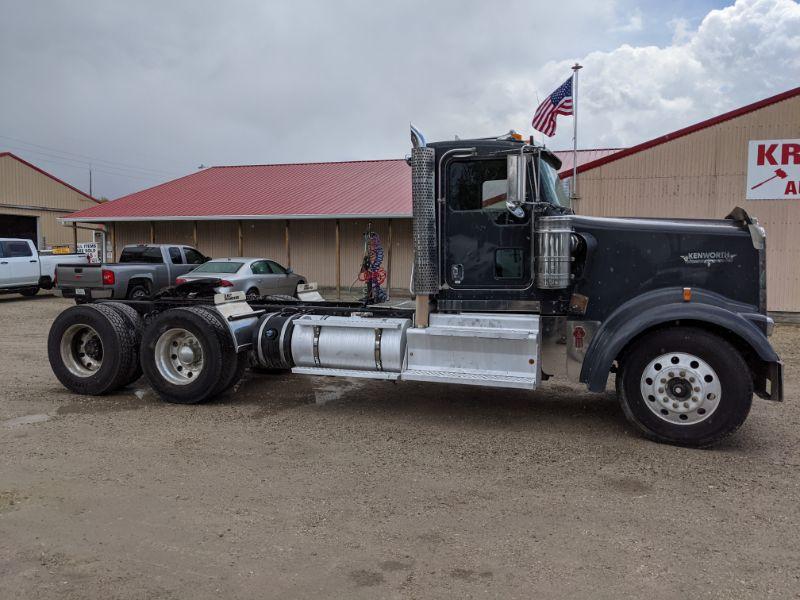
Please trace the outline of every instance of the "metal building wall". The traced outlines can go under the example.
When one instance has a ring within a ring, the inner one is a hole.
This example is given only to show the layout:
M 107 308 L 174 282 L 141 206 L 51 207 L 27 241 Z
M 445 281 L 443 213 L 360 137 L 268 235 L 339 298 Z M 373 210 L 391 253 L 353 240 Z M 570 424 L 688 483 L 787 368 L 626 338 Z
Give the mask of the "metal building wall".
M 38 218 L 39 243 L 42 248 L 60 245 L 73 245 L 73 229 L 60 224 L 57 220 L 73 212 L 97 205 L 93 201 L 42 173 L 20 162 L 11 156 L 0 156 L 0 214 L 29 216 Z M 79 242 L 92 241 L 92 232 L 78 229 L 77 234 Z M 32 207 L 31 209 L 19 207 Z
M 767 231 L 767 249 L 768 308 L 772 311 L 800 311 L 800 270 L 796 266 L 800 260 L 800 207 L 796 202 L 784 200 L 745 201 L 748 141 L 762 139 L 787 139 L 800 138 L 800 97 L 791 98 L 578 174 L 581 200 L 576 203 L 576 212 L 588 215 L 702 218 L 723 218 L 736 206 L 741 206 L 762 223 Z
M 327 288 L 336 288 L 336 219 L 300 219 L 289 222 L 289 257 L 287 253 L 285 220 L 242 221 L 242 255 L 247 256 L 264 256 L 275 260 Z M 120 222 L 108 227 L 114 231 L 112 238 L 116 241 L 115 252 L 116 258 L 124 245 L 151 242 L 151 232 L 156 243 L 194 244 L 195 226 L 197 237 L 197 248 L 205 254 L 214 257 L 239 256 L 239 221 L 162 221 L 153 223 L 147 222 Z M 372 229 L 380 234 L 384 248 L 384 266 L 393 289 L 407 290 L 409 284 L 413 254 L 411 239 L 411 219 L 393 219 L 391 225 L 391 252 L 389 248 L 389 220 L 372 220 Z M 340 251 L 339 256 L 341 290 L 346 294 L 359 273 L 364 250 L 363 234 L 369 225 L 368 221 L 339 220 Z

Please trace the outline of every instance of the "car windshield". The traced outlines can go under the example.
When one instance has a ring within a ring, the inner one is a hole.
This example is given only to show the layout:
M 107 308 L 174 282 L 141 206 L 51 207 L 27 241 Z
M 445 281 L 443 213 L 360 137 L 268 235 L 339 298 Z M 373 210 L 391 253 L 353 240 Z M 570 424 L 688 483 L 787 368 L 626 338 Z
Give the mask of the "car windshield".
M 562 184 L 562 180 L 558 176 L 558 172 L 541 158 L 538 162 L 539 166 L 541 190 L 541 198 L 545 201 L 557 206 L 568 207 L 570 203 L 568 195 Z
M 244 263 L 240 262 L 219 261 L 217 262 L 211 261 L 205 263 L 192 271 L 192 273 L 217 273 L 232 274 L 238 272 Z

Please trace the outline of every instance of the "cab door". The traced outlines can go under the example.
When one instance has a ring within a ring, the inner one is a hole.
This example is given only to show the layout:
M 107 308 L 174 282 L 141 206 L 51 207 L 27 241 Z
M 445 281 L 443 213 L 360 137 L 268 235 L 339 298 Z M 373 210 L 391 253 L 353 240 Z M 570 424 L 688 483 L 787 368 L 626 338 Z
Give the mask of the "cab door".
M 32 246 L 28 241 L 22 240 L 12 240 L 2 242 L 3 250 L 3 257 L 0 262 L 6 262 L 10 268 L 10 278 L 9 283 L 16 285 L 37 285 L 39 282 L 40 272 L 40 268 L 38 256 L 34 252 Z
M 505 290 L 524 289 L 532 285 L 532 229 L 530 205 L 525 205 L 522 216 L 515 216 L 506 208 L 506 178 L 507 162 L 505 157 L 493 159 L 456 159 L 447 163 L 445 170 L 445 202 L 442 233 L 442 277 L 452 289 L 492 289 Z

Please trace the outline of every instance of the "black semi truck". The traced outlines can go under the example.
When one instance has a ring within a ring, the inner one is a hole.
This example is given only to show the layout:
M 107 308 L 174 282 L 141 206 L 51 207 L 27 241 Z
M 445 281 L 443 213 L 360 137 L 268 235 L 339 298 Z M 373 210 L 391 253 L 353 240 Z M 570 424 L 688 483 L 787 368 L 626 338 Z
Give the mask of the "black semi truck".
M 766 311 L 765 230 L 740 207 L 723 220 L 600 218 L 572 214 L 557 176 L 560 160 L 544 147 L 526 143 L 513 134 L 492 138 L 429 143 L 412 127 L 413 242 L 415 254 L 412 280 L 413 302 L 311 302 L 265 297 L 247 302 L 242 294 L 212 294 L 203 282 L 177 286 L 147 300 L 117 302 L 97 301 L 69 308 L 56 318 L 48 339 L 49 360 L 57 377 L 69 390 L 90 395 L 110 393 L 144 375 L 164 401 L 190 404 L 206 401 L 234 385 L 251 360 L 261 368 L 302 374 L 472 385 L 535 390 L 550 377 L 563 376 L 586 385 L 592 392 L 604 392 L 612 372 L 625 417 L 646 436 L 660 442 L 707 447 L 735 431 L 746 420 L 754 393 L 766 399 L 782 401 L 782 363 L 767 339 L 774 326 Z

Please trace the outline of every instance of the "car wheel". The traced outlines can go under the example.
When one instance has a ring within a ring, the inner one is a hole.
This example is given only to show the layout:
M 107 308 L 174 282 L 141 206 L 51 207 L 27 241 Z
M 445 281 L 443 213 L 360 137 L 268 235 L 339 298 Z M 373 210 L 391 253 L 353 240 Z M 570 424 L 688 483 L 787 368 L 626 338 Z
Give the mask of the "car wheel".
M 24 296 L 28 297 L 32 297 L 37 295 L 40 291 L 40 287 L 36 286 L 37 287 L 33 287 L 21 290 L 19 293 Z
M 648 438 L 661 442 L 696 447 L 710 446 L 736 431 L 748 416 L 752 401 L 753 385 L 749 368 L 739 352 L 726 340 L 704 330 L 690 327 L 677 327 L 654 332 L 637 341 L 621 359 L 621 370 L 617 377 L 617 388 L 621 405 L 627 419 Z
M 55 319 L 48 336 L 48 358 L 54 373 L 60 382 L 68 389 L 79 394 L 100 395 L 109 393 L 121 387 L 131 372 L 133 362 L 136 358 L 135 347 L 135 337 L 124 317 L 112 308 L 98 304 L 85 304 L 68 308 Z
M 149 287 L 145 284 L 133 284 L 129 286 L 127 294 L 127 299 L 136 300 L 143 300 L 149 298 L 150 294 Z
M 256 288 L 250 288 L 246 293 L 246 299 L 249 301 L 253 301 L 257 300 L 260 296 L 260 291 Z

